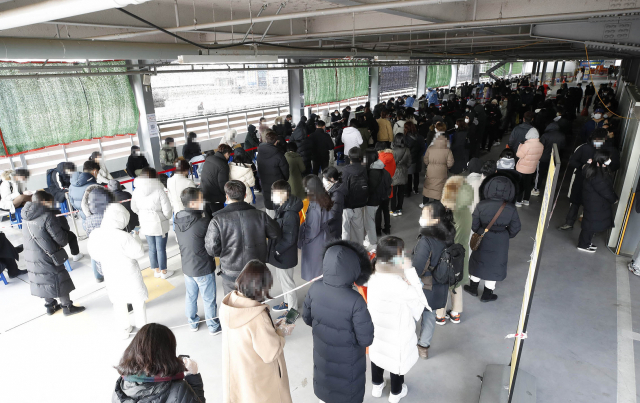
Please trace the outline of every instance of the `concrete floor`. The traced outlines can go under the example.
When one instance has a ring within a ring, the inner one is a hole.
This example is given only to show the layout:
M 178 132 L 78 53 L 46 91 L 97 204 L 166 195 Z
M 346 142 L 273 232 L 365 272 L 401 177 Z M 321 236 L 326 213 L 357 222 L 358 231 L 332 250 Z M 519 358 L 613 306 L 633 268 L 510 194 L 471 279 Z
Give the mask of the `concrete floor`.
M 596 238 L 597 254 L 585 254 L 576 250 L 579 226 L 569 233 L 555 230 L 563 221 L 568 205 L 567 197 L 560 197 L 551 224 L 544 250 L 520 367 L 537 377 L 538 402 L 616 402 L 618 361 L 617 346 L 617 316 L 616 257 L 606 249 L 603 235 Z M 50 317 L 44 315 L 43 301 L 30 295 L 26 278 L 14 279 L 7 286 L 0 284 L 0 343 L 2 362 L 0 366 L 1 400 L 9 403 L 55 402 L 109 402 L 118 375 L 113 369 L 130 340 L 121 340 L 114 332 L 111 304 L 102 285 L 94 282 L 88 259 L 73 264 L 72 277 L 77 288 L 71 295 L 74 301 L 87 307 L 84 313 L 68 318 L 59 313 Z M 541 197 L 532 197 L 530 206 L 519 209 L 523 230 L 510 244 L 508 278 L 497 286 L 498 301 L 485 304 L 464 293 L 465 307 L 461 323 L 436 328 L 429 359 L 419 361 L 405 378 L 410 392 L 403 402 L 441 402 L 472 403 L 478 401 L 482 375 L 487 364 L 505 364 L 509 362 L 514 340 L 504 338 L 516 330 Z M 205 329 L 193 334 L 184 326 L 174 330 L 178 343 L 178 354 L 188 354 L 199 363 L 208 402 L 221 402 L 221 337 L 210 337 Z M 288 338 L 285 349 L 293 400 L 297 403 L 317 402 L 312 386 L 313 374 L 311 329 L 300 321 L 292 336 Z M 179 272 L 168 280 L 175 288 L 150 302 L 147 307 L 148 321 L 173 326 L 186 325 L 184 310 L 184 281 Z M 392 217 L 392 234 L 403 238 L 410 249 L 415 245 L 418 228 L 420 195 L 405 200 L 402 217 Z M 632 329 L 640 337 L 640 279 L 624 270 L 630 284 Z M 170 269 L 180 269 L 180 259 L 174 237 L 170 233 L 168 251 Z M 16 244 L 21 243 L 18 230 L 7 230 L 7 236 Z M 636 383 L 640 382 L 640 356 L 636 352 L 635 363 Z M 384 401 L 370 396 L 371 387 L 369 379 L 364 402 Z M 302 302 L 307 288 L 298 291 Z M 280 294 L 280 288 L 275 284 L 272 294 Z M 497 146 L 489 156 L 494 158 L 499 151 Z M 296 283 L 304 284 L 297 270 Z M 218 287 L 218 302 L 224 296 Z M 86 241 L 82 241 L 81 249 L 86 252 Z M 148 258 L 140 266 L 148 268 Z M 567 180 L 561 194 L 566 195 Z

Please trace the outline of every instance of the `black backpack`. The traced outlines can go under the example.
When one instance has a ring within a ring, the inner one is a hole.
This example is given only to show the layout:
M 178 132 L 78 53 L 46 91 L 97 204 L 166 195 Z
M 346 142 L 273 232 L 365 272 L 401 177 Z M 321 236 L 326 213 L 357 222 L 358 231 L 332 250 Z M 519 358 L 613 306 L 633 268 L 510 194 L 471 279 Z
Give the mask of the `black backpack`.
M 446 284 L 455 288 L 463 279 L 464 261 L 466 252 L 464 248 L 461 244 L 452 244 L 444 249 L 441 254 L 437 264 L 428 267 L 435 283 L 442 284 Z
M 368 186 L 368 182 L 364 175 L 360 174 L 361 175 L 352 175 L 348 178 L 347 183 L 347 196 L 345 202 L 345 207 L 350 209 L 354 209 L 364 207 L 367 205 L 369 193 Z

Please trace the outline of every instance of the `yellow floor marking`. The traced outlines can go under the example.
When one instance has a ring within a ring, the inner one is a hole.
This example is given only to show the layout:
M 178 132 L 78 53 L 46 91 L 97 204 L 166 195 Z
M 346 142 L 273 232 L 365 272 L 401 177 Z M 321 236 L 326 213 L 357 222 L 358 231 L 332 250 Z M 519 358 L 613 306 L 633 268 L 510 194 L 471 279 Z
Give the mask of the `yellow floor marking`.
M 164 279 L 154 277 L 154 271 L 149 268 L 142 271 L 143 280 L 148 290 L 148 296 L 147 303 L 152 300 L 176 288 L 168 281 Z

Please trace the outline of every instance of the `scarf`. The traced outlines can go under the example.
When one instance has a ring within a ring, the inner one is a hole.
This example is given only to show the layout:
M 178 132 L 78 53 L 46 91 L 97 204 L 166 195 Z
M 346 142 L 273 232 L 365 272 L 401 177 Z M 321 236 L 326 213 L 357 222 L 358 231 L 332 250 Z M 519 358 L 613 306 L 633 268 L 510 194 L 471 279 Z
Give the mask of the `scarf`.
M 176 380 L 180 380 L 184 379 L 184 374 L 185 373 L 181 372 L 173 376 L 167 377 L 155 377 L 145 376 L 141 374 L 136 375 L 132 375 L 122 376 L 124 381 L 140 383 L 147 383 L 151 382 L 156 383 L 163 382 L 167 382 Z

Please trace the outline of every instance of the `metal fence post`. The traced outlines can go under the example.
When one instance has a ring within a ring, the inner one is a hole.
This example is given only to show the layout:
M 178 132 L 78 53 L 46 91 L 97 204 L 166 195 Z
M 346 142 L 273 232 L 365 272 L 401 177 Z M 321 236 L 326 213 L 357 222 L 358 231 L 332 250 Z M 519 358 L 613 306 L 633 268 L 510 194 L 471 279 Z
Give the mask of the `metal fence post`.
M 245 126 L 248 126 L 248 113 L 246 112 L 244 113 L 245 117 Z
M 186 142 L 188 138 L 187 128 L 186 121 L 187 120 L 183 120 L 182 122 L 183 128 L 183 134 L 185 141 Z
M 211 137 L 210 128 L 210 122 L 208 116 L 206 119 L 206 123 L 208 139 L 212 138 Z
M 71 212 L 70 214 L 74 227 L 76 235 L 78 239 L 78 240 L 82 240 L 86 238 L 86 236 L 80 236 L 77 225 L 75 217 L 75 213 L 73 213 L 74 209 L 72 203 L 71 205 L 70 199 L 68 193 L 65 193 L 65 196 L 67 204 L 69 208 L 67 209 Z

